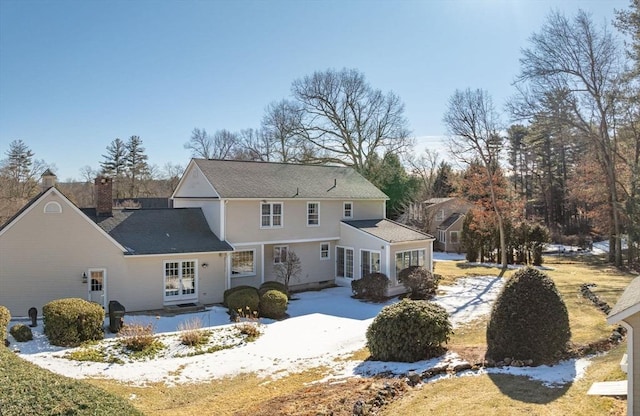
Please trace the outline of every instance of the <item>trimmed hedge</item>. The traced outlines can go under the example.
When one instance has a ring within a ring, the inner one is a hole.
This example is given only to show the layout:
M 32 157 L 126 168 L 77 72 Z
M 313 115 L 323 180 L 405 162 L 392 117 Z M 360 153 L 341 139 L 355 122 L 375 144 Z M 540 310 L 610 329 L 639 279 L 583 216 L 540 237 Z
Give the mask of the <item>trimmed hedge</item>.
M 289 293 L 286 287 L 283 283 L 276 281 L 266 281 L 260 285 L 259 292 L 260 296 L 261 296 L 269 290 L 276 290 L 286 295 L 289 300 L 290 296 Z
M 385 293 L 386 289 L 388 286 L 389 280 L 387 276 L 382 273 L 375 272 L 364 276 L 360 279 L 354 280 L 351 282 L 353 297 L 357 299 L 363 299 L 375 301 L 381 301 L 386 298 Z
M 228 295 L 227 302 L 227 306 L 232 316 L 240 315 L 243 316 L 253 316 L 253 313 L 259 311 L 260 297 L 256 288 L 248 286 L 235 291 Z
M 86 341 L 95 340 L 100 340 L 104 338 L 103 326 L 105 317 L 105 313 L 103 309 L 99 304 L 78 298 L 66 298 L 48 302 L 43 308 L 43 314 L 44 332 L 51 344 L 59 346 L 66 346 L 70 347 L 77 346 Z
M 535 365 L 555 363 L 561 358 L 571 337 L 567 308 L 553 281 L 545 274 L 536 269 L 529 267 L 518 271 L 508 280 L 493 307 L 487 330 L 487 357 L 500 361 L 509 358 L 519 360 L 533 360 Z
M 259 306 L 260 310 L 260 316 L 263 317 L 275 319 L 282 319 L 286 314 L 288 299 L 286 295 L 280 291 L 271 289 L 273 290 L 268 290 L 260 296 Z
M 33 335 L 31 329 L 27 326 L 23 324 L 15 324 L 10 328 L 10 333 L 14 338 L 18 342 L 24 342 L 29 341 L 33 339 Z
M 255 289 L 254 287 L 246 285 L 243 285 L 235 287 L 226 290 L 223 294 L 223 305 L 227 307 L 229 307 L 228 303 L 228 299 L 230 295 L 236 292 L 241 291 L 245 289 Z
M 413 362 L 439 356 L 445 351 L 441 344 L 448 342 L 452 331 L 448 314 L 444 308 L 432 302 L 404 299 L 398 303 L 384 307 L 368 328 L 366 334 L 368 347 L 373 360 L 386 361 Z
M 0 305 L 0 343 L 4 343 L 4 341 L 7 337 L 7 327 L 11 319 L 11 315 L 9 309 L 4 306 Z
M 411 266 L 400 271 L 398 277 L 409 292 L 409 297 L 414 300 L 425 299 L 430 299 L 435 295 L 438 284 L 442 277 L 438 274 L 434 274 L 425 268 L 420 266 Z

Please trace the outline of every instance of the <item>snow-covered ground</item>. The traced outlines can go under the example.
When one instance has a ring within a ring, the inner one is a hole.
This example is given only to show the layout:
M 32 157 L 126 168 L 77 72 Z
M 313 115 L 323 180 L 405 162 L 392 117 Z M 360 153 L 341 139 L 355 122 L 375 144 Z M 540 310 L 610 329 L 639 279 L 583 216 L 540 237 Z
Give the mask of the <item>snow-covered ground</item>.
M 261 377 L 281 377 L 310 368 L 321 366 L 328 368 L 330 379 L 358 376 L 371 376 L 382 372 L 401 375 L 410 370 L 424 371 L 442 362 L 459 362 L 459 357 L 451 353 L 439 358 L 412 363 L 389 363 L 346 359 L 353 353 L 366 345 L 366 329 L 383 307 L 391 303 L 368 303 L 353 299 L 349 288 L 337 287 L 320 291 L 300 293 L 290 303 L 288 311 L 290 318 L 282 321 L 265 320 L 262 327 L 263 333 L 256 341 L 222 351 L 189 357 L 158 358 L 147 361 L 138 361 L 116 364 L 72 361 L 61 357 L 71 349 L 51 346 L 42 333 L 42 322 L 34 330 L 34 340 L 26 343 L 12 342 L 11 348 L 19 348 L 22 357 L 54 372 L 75 378 L 100 377 L 143 385 L 149 382 L 182 383 L 205 381 L 245 373 L 255 373 Z M 454 327 L 489 313 L 493 302 L 503 285 L 503 280 L 493 276 L 460 278 L 454 286 L 440 286 L 442 294 L 434 300 L 449 312 Z M 164 341 L 178 338 L 175 332 L 180 324 L 197 316 L 206 326 L 223 328 L 231 324 L 225 308 L 213 307 L 203 312 L 170 317 L 162 316 L 127 315 L 124 322 L 153 323 L 157 333 L 162 333 Z M 492 369 L 488 371 L 525 375 L 552 385 L 563 384 L 581 376 L 589 361 L 582 359 L 567 361 L 551 367 Z

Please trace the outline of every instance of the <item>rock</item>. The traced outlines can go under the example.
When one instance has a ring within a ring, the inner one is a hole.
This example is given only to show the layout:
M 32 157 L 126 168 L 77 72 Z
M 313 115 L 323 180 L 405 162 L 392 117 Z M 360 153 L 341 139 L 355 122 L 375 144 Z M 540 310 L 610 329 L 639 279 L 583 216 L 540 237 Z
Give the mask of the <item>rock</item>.
M 456 373 L 463 371 L 468 370 L 472 368 L 471 364 L 467 362 L 463 362 L 453 365 L 451 368 L 452 371 Z
M 364 410 L 364 403 L 361 401 L 363 400 L 359 400 L 355 402 L 353 408 L 353 415 L 356 416 L 363 416 L 365 415 Z
M 524 364 L 521 360 L 513 360 L 510 365 L 514 367 L 523 367 L 523 363 Z
M 501 368 L 505 366 L 505 362 L 503 361 L 498 361 L 497 363 L 496 361 L 495 367 Z
M 525 360 L 525 362 L 524 362 L 526 366 L 533 366 L 533 360 L 531 359 L 527 359 L 529 360 Z
M 421 382 L 421 375 L 416 372 L 412 370 L 408 372 L 406 376 L 408 380 L 408 384 L 412 386 L 412 387 L 416 385 Z
M 508 366 L 511 365 L 512 359 L 508 357 L 503 360 L 504 361 L 504 365 Z

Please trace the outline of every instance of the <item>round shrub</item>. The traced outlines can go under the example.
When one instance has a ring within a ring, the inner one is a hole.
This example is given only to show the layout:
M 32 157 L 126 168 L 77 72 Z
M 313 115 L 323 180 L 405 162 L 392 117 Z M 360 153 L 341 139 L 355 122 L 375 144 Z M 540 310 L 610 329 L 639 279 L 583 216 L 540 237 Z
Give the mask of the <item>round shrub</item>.
M 452 329 L 448 314 L 444 308 L 432 302 L 404 299 L 398 303 L 384 307 L 368 328 L 366 334 L 368 347 L 373 360 L 386 361 L 413 362 L 439 356 L 445 351 L 441 344 L 448 342 Z
M 227 290 L 223 293 L 223 305 L 227 307 L 229 307 L 228 302 L 228 297 L 233 293 L 247 289 L 255 289 L 254 287 L 245 285 L 241 285 L 241 286 L 234 287 Z
M 269 290 L 276 290 L 284 294 L 289 298 L 289 293 L 286 287 L 283 283 L 276 281 L 267 281 L 263 283 L 262 283 L 259 289 L 260 296 L 261 296 Z
M 260 310 L 260 316 L 263 317 L 275 319 L 280 319 L 284 317 L 286 312 L 288 299 L 286 295 L 278 290 L 268 290 L 263 294 L 261 294 L 259 306 Z
M 7 327 L 11 319 L 10 311 L 4 306 L 0 305 L 0 343 L 4 341 L 7 337 Z
M 375 301 L 380 301 L 385 299 L 385 292 L 389 282 L 389 280 L 385 274 L 376 272 L 374 272 L 364 276 L 360 279 L 354 280 L 351 283 L 354 298 L 361 299 L 365 299 Z
M 104 335 L 103 326 L 105 317 L 105 313 L 103 309 L 99 304 L 78 298 L 66 298 L 48 302 L 43 308 L 43 314 L 44 332 L 51 344 L 59 346 L 77 346 L 86 341 L 103 339 Z
M 227 301 L 227 306 L 232 316 L 236 316 L 237 315 L 247 317 L 251 317 L 259 311 L 259 304 L 260 300 L 258 290 L 253 287 L 247 287 L 240 290 L 235 291 L 228 296 Z
M 23 324 L 14 324 L 10 329 L 10 333 L 14 338 L 18 342 L 24 342 L 29 341 L 33 339 L 33 335 L 31 329 L 27 326 Z
M 441 279 L 441 275 L 434 274 L 425 268 L 420 266 L 411 266 L 400 271 L 398 277 L 409 292 L 409 297 L 414 300 L 425 299 L 429 299 L 435 295 L 438 284 Z
M 487 330 L 487 356 L 497 361 L 507 358 L 519 360 L 533 360 L 534 364 L 550 364 L 558 361 L 566 350 L 571 335 L 567 308 L 552 280 L 545 274 L 536 269 L 528 267 L 518 271 L 508 280 L 493 307 Z

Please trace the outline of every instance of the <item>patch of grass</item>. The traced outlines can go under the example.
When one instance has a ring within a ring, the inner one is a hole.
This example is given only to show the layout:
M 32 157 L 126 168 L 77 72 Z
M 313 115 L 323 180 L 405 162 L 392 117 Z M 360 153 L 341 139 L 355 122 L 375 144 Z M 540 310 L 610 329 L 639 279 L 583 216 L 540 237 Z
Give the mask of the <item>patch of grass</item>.
M 77 415 L 81 416 L 88 415 L 143 415 L 118 394 L 108 393 L 97 387 L 88 383 L 58 375 L 37 366 L 22 359 L 8 349 L 0 346 L 0 412 L 2 416 Z
M 177 330 L 181 331 L 180 338 L 183 345 L 195 347 L 207 344 L 211 335 L 211 331 L 206 330 L 202 330 L 202 320 L 199 318 L 193 318 L 193 319 L 180 323 Z
M 256 340 L 261 334 L 260 329 L 257 323 L 253 322 L 241 322 L 235 325 L 242 336 L 244 334 L 246 342 L 252 342 Z

